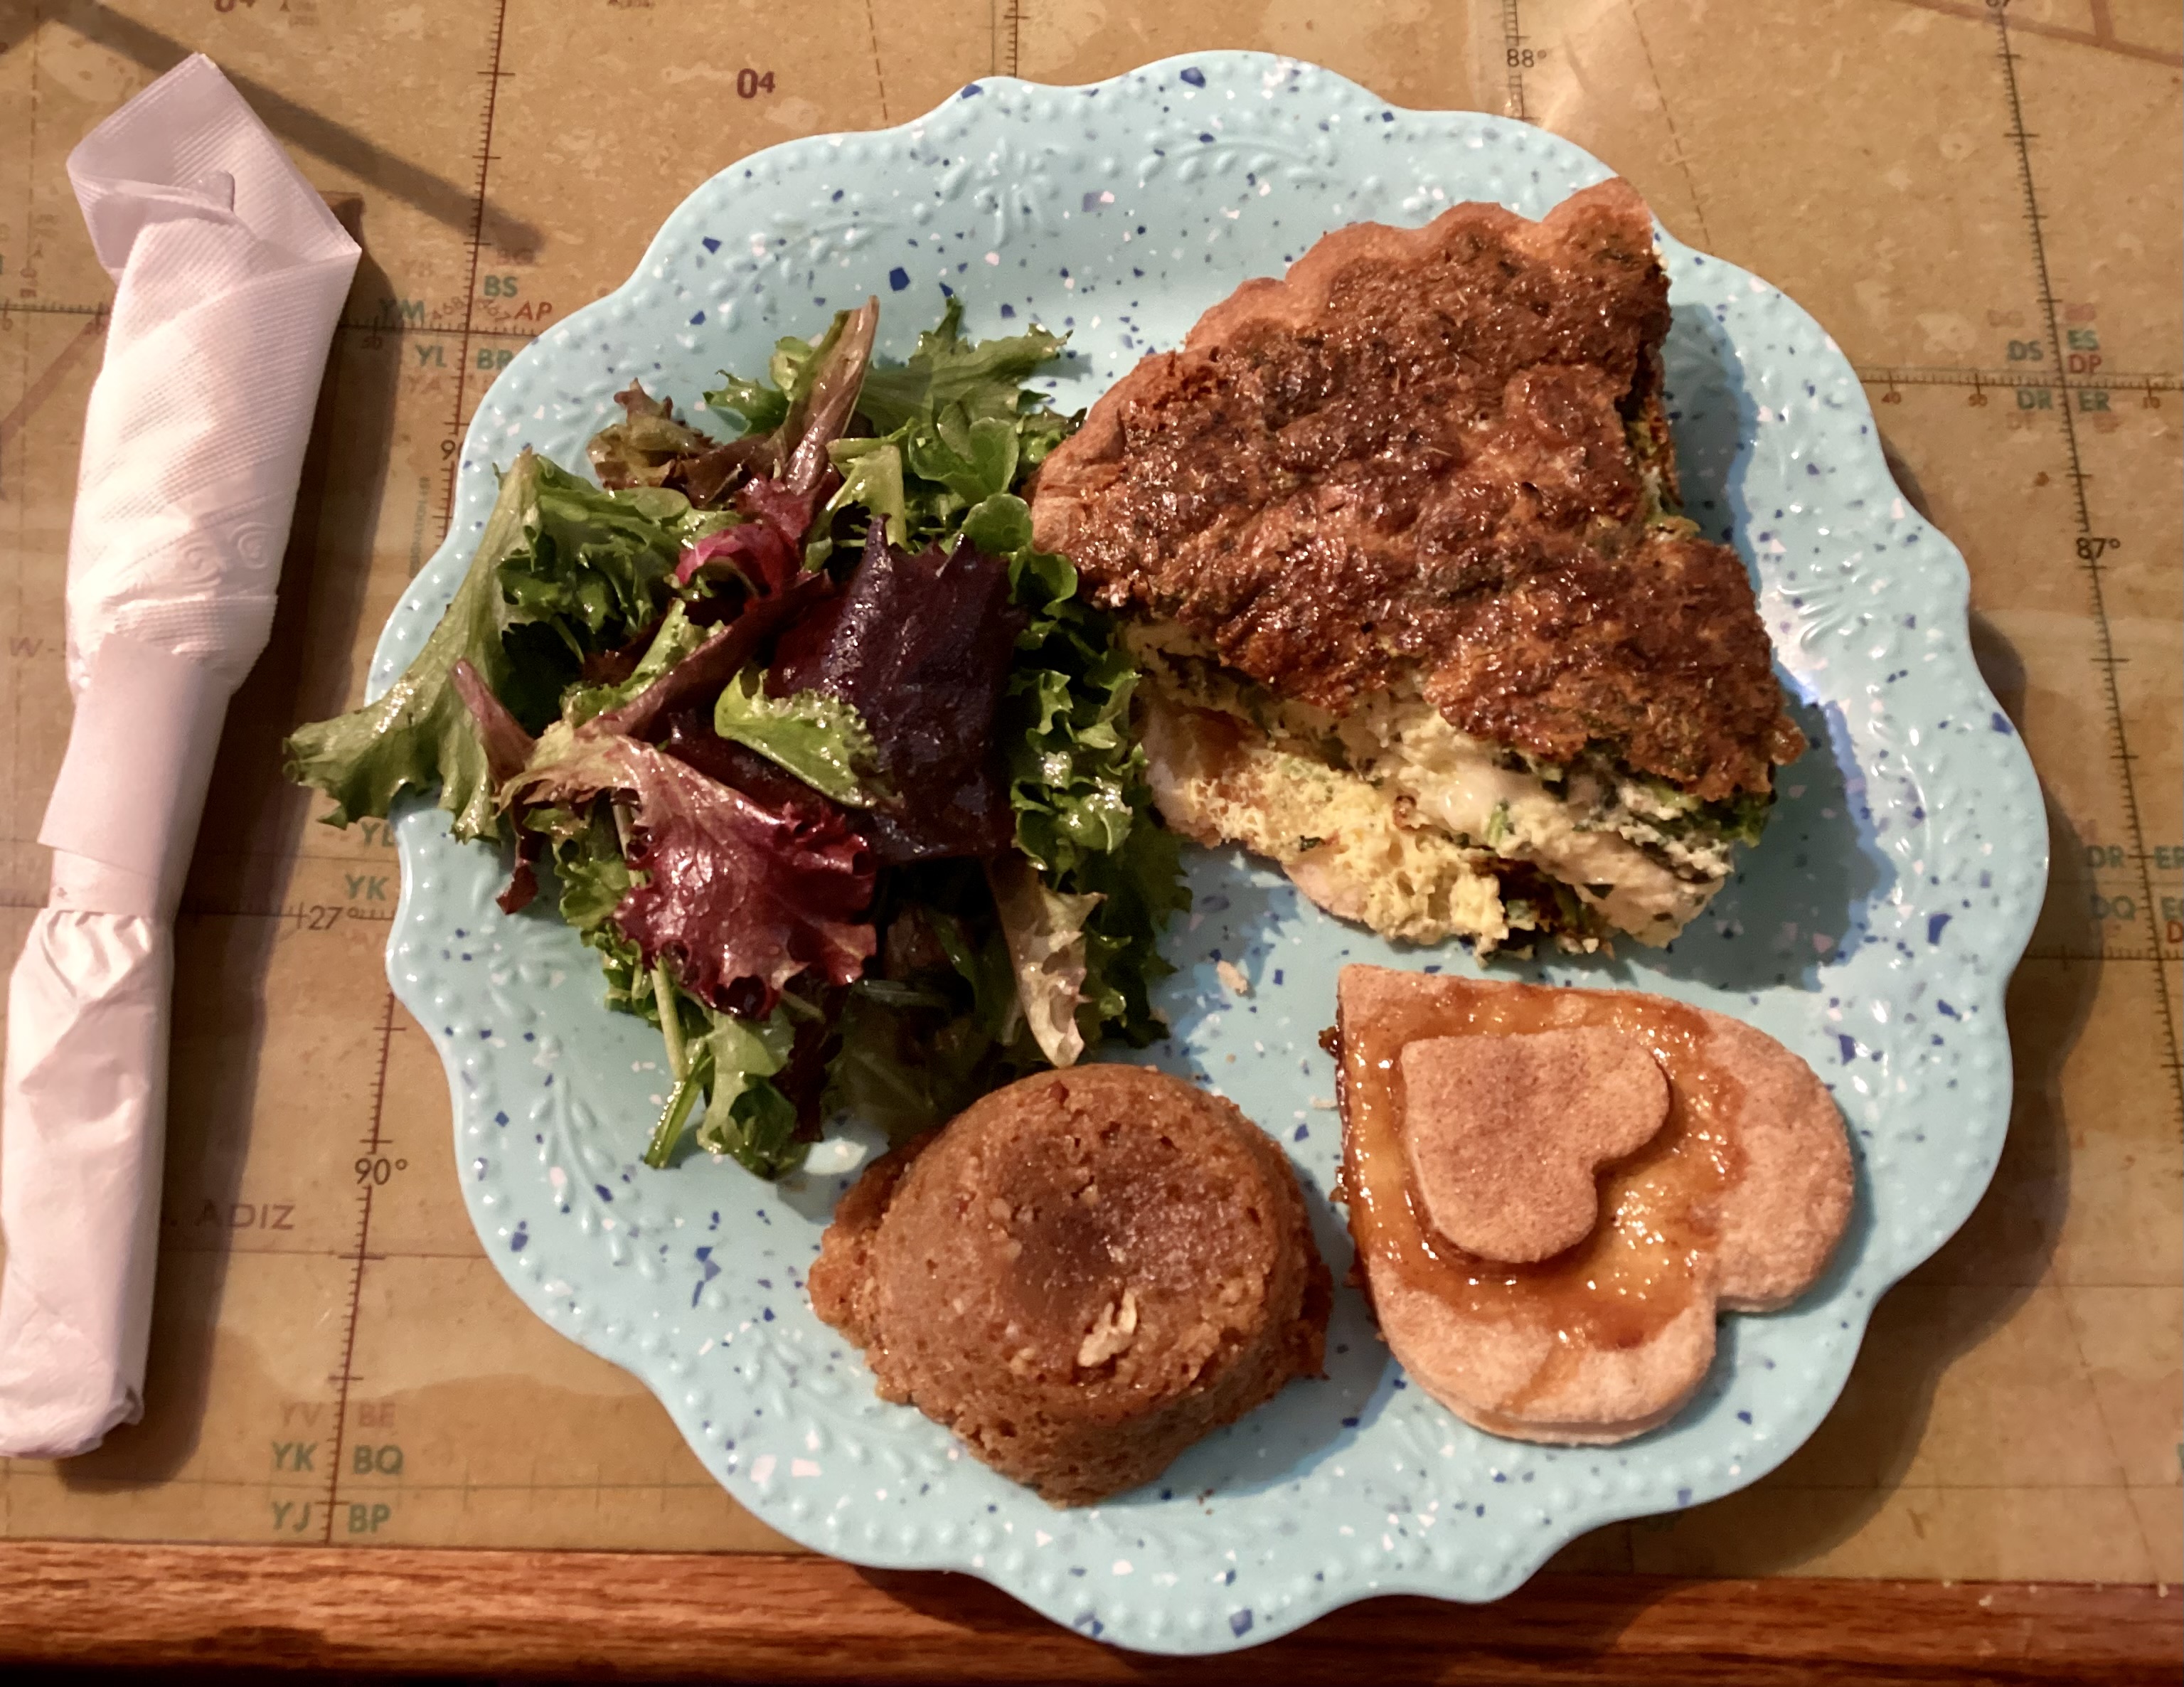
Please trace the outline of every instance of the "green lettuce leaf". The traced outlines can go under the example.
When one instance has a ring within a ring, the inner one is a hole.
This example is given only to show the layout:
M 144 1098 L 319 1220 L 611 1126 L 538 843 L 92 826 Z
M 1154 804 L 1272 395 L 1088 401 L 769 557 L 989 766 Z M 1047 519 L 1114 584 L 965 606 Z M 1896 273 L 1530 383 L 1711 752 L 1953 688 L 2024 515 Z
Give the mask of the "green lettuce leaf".
M 836 1050 L 828 1065 L 822 1109 L 844 1111 L 882 1127 L 897 1139 L 943 1124 L 982 1093 L 1046 1065 L 1020 1010 L 1011 960 L 983 872 L 976 862 L 947 860 L 901 870 L 895 879 L 899 910 L 890 921 L 880 968 L 851 984 L 835 1028 Z
M 410 667 L 382 699 L 348 715 L 299 728 L 285 746 L 287 776 L 333 797 L 332 824 L 385 815 L 400 791 L 438 789 L 459 838 L 495 835 L 493 781 L 479 728 L 449 679 L 457 661 L 467 660 L 490 691 L 534 727 L 582 657 L 626 645 L 671 601 L 671 571 L 683 544 L 732 518 L 696 510 L 680 493 L 650 487 L 606 493 L 526 449 L 505 474 L 466 575 L 443 617 Z
M 703 643 L 711 630 L 692 621 L 680 600 L 671 604 L 642 658 L 627 679 L 617 684 L 571 685 L 565 693 L 561 700 L 562 721 L 571 727 L 633 699 L 657 678 Z
M 725 513 L 698 511 L 682 493 L 664 487 L 644 487 L 606 492 L 542 459 L 534 459 L 536 482 L 526 521 L 526 543 L 504 558 L 499 573 L 510 622 L 538 622 L 550 627 L 577 657 L 621 648 L 654 620 L 670 595 L 672 571 L 684 544 L 733 520 Z
M 842 1111 L 883 1129 L 895 1141 L 942 1125 L 978 1096 L 993 1041 L 970 1013 L 942 1014 L 919 1002 L 906 1005 L 892 997 L 885 981 L 864 981 L 853 988 L 837 1027 L 839 1048 L 829 1066 L 824 1108 Z
M 560 888 L 556 910 L 585 944 L 599 953 L 606 982 L 606 1005 L 611 1011 L 631 1013 L 658 1026 L 659 1017 L 653 985 L 638 946 L 624 936 L 610 917 L 635 880 L 623 856 L 610 804 L 599 801 L 577 810 L 546 806 L 526 808 L 521 816 L 525 828 L 547 836 L 553 872 Z M 694 1035 L 705 1025 L 702 1011 L 692 1002 L 683 1016 Z
M 826 361 L 826 355 L 839 340 L 850 312 L 838 312 L 825 333 L 816 342 L 791 336 L 778 340 L 771 356 L 766 380 L 747 380 L 721 371 L 722 385 L 702 394 L 707 410 L 734 415 L 743 420 L 745 436 L 769 433 L 783 427 L 798 405 L 810 402 L 816 381 Z
M 885 523 L 889 542 L 911 549 L 950 543 L 977 509 L 1011 491 L 1074 426 L 1074 419 L 1056 412 L 1043 395 L 1022 389 L 1022 381 L 1058 353 L 1063 342 L 1040 328 L 1011 337 L 971 343 L 961 337 L 961 303 L 951 298 L 939 326 L 921 336 L 916 350 L 905 366 L 867 370 L 856 411 L 875 431 L 872 437 L 836 441 L 828 454 L 844 482 L 827 506 L 833 512 L 859 506 Z M 1028 528 L 1017 544 L 975 543 L 992 554 L 1008 554 L 1028 542 Z
M 930 429 L 914 427 L 907 431 L 906 454 L 908 465 L 919 479 L 943 485 L 967 508 L 996 494 L 1006 493 L 1014 482 L 1019 453 L 1014 420 L 975 418 L 962 404 L 954 404 L 937 414 Z
M 962 537 L 981 551 L 997 557 L 1012 557 L 1031 547 L 1032 526 L 1028 507 L 1021 498 L 1006 492 L 987 497 L 968 512 L 962 526 Z
M 789 404 L 788 396 L 767 380 L 746 380 L 722 371 L 722 387 L 705 392 L 702 397 L 708 411 L 736 416 L 743 422 L 744 436 L 771 433 L 786 419 Z M 800 347 L 808 358 L 809 348 L 802 341 L 783 341 L 781 345 Z
M 907 546 L 910 519 L 901 450 L 897 441 L 862 437 L 837 441 L 828 447 L 830 460 L 843 477 L 843 485 L 830 502 L 830 509 L 856 505 L 865 509 L 872 518 L 885 521 L 888 539 L 900 548 Z
M 1061 350 L 1063 339 L 1036 326 L 1022 335 L 972 342 L 961 334 L 961 303 L 951 295 L 937 327 L 922 334 L 911 357 L 900 368 L 874 368 L 868 372 L 856 409 L 880 434 L 889 433 L 912 420 L 929 420 L 951 405 L 961 404 L 972 418 L 1017 419 L 1026 400 L 1043 402 L 1022 392 L 1022 383 Z
M 1067 879 L 1080 894 L 1100 898 L 1084 925 L 1085 977 L 1080 988 L 1079 1020 L 1100 1034 L 1116 1035 L 1133 1046 L 1144 1046 L 1166 1034 L 1166 1027 L 1150 1005 L 1150 987 L 1174 969 L 1159 953 L 1159 939 L 1172 915 L 1189 909 L 1191 895 L 1182 881 L 1179 839 L 1142 812 L 1119 849 L 1109 855 L 1088 856 Z
M 794 1046 L 794 1032 L 785 1009 L 778 1008 L 765 1022 L 752 1022 L 733 1014 L 716 1013 L 702 1047 L 710 1096 L 695 1135 L 698 1144 L 710 1153 L 730 1155 L 760 1178 L 778 1178 L 800 1167 L 808 1154 L 808 1144 L 796 1140 L 797 1114 L 794 1104 L 769 1080 L 787 1065 Z
M 1079 986 L 1078 1022 L 1089 1044 L 1112 1033 L 1139 1047 L 1164 1033 L 1150 999 L 1150 986 L 1173 969 L 1158 953 L 1159 937 L 1171 915 L 1190 905 L 1181 879 L 1179 843 L 1152 816 L 1142 747 L 1129 732 L 1129 710 L 1138 672 L 1116 637 L 1112 618 L 1078 597 L 1076 571 L 1067 559 L 1029 546 L 1028 517 L 998 507 L 990 519 L 1026 538 L 1011 559 L 1012 593 L 1032 620 L 1020 637 L 1003 727 L 1019 849 L 1038 869 L 1050 894 L 1094 899 L 1083 924 L 1084 975 Z
M 760 1022 L 710 1008 L 680 988 L 666 969 L 648 969 L 638 946 L 624 936 L 610 916 L 637 879 L 624 859 L 609 803 L 599 802 L 583 816 L 562 808 L 528 810 L 526 823 L 551 837 L 554 869 L 560 886 L 559 912 L 585 943 L 599 951 L 608 981 L 608 1008 L 633 1014 L 665 1030 L 660 999 L 663 986 L 673 1008 L 676 1034 L 667 1038 L 671 1063 L 679 1050 L 684 1066 L 646 1155 L 648 1163 L 664 1166 L 699 1097 L 706 1098 L 696 1139 L 708 1151 L 732 1155 L 758 1176 L 777 1178 L 800 1166 L 809 1147 L 794 1139 L 798 1121 L 794 1104 L 769 1081 L 787 1062 L 794 1045 L 794 1027 L 784 1006 Z
M 766 757 L 833 801 L 850 807 L 870 808 L 886 796 L 875 743 L 862 717 L 850 704 L 817 690 L 805 690 L 782 699 L 765 694 L 763 669 L 748 666 L 721 692 L 714 710 L 715 732 Z
M 855 411 L 873 431 L 869 437 L 832 441 L 827 457 L 844 482 L 827 506 L 830 513 L 860 508 L 884 523 L 889 541 L 906 548 L 949 542 L 972 509 L 997 494 L 1009 493 L 1074 426 L 1074 419 L 1055 411 L 1044 396 L 1023 389 L 1022 382 L 1061 351 L 1062 339 L 1036 326 L 1022 335 L 973 342 L 961 335 L 961 301 L 950 298 L 940 323 L 921 336 L 912 356 L 900 367 L 865 369 Z M 708 409 L 742 419 L 747 437 L 792 430 L 801 407 L 814 401 L 814 385 L 845 324 L 839 315 L 817 342 L 791 337 L 777 342 L 765 380 L 722 376 L 722 385 L 704 395 Z M 823 534 L 814 539 L 822 557 L 832 548 Z
M 465 839 L 498 835 L 493 784 L 478 727 L 449 680 L 455 662 L 466 660 L 496 693 L 507 684 L 510 666 L 502 641 L 510 615 L 499 579 L 502 564 L 526 549 L 546 465 L 526 448 L 502 478 L 499 498 L 483 527 L 471 564 L 442 619 L 405 671 L 379 699 L 348 714 L 300 727 L 284 744 L 287 777 L 323 791 L 335 800 L 326 821 L 338 827 L 365 816 L 384 817 L 400 791 L 440 789 L 440 806 L 452 813 L 454 835 Z
M 558 906 L 560 916 L 587 943 L 595 943 L 608 928 L 606 920 L 631 886 L 631 877 L 606 806 L 594 805 L 588 819 L 577 819 L 564 810 L 533 810 L 526 818 L 536 830 L 565 832 L 553 842 L 554 871 L 561 889 Z M 627 942 L 613 933 L 612 940 L 618 948 Z

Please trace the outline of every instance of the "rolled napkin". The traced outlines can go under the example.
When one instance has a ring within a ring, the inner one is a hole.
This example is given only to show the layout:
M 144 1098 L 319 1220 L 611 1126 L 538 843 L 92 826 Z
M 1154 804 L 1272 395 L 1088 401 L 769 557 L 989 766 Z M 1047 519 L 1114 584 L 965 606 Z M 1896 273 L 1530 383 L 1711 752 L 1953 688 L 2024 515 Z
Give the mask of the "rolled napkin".
M 265 645 L 309 426 L 331 339 L 359 249 L 214 64 L 199 54 L 165 75 L 90 134 L 69 158 L 69 172 L 101 263 L 117 283 L 103 366 L 87 408 L 66 580 L 66 668 L 76 708 L 67 752 L 39 837 L 54 850 L 50 893 L 11 977 L 0 1130 L 0 1221 L 7 1246 L 0 1289 L 0 1455 L 60 1457 L 90 1450 L 116 1424 L 140 1417 L 157 1240 L 175 910 L 193 844 L 227 702 Z

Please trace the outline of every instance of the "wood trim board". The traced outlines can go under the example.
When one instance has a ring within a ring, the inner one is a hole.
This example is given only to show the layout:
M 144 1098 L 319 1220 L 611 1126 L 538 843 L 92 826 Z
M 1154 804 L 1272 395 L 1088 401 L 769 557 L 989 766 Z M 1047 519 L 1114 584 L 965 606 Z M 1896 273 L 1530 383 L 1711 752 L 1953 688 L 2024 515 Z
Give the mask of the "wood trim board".
M 1499 1605 L 1472 1607 L 1396 1597 L 1352 1606 L 1258 1649 L 1196 1661 L 1122 1652 L 1054 1626 L 987 1585 L 959 1575 L 865 1571 L 820 1556 L 416 1549 L 284 1549 L 41 1541 L 0 1543 L 0 1665 L 70 1664 L 613 1679 L 924 1683 L 1416 1682 L 1515 1687 L 1541 1683 L 1789 1683 L 2175 1684 L 2184 1671 L 2184 1599 L 2171 1587 L 1789 1579 L 1705 1582 L 1635 1576 L 1543 1575 Z

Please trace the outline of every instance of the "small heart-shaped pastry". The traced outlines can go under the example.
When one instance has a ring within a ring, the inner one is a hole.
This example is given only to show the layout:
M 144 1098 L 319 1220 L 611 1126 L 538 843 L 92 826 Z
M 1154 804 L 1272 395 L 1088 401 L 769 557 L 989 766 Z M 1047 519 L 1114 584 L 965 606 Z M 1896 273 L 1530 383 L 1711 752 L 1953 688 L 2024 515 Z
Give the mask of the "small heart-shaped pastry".
M 1771 1310 L 1791 1302 L 1816 1280 L 1845 1230 L 1855 1188 L 1847 1134 L 1831 1095 L 1808 1063 L 1774 1038 L 1726 1015 L 1639 991 L 1567 988 L 1351 965 L 1339 975 L 1337 1032 L 1345 1148 L 1340 1189 L 1362 1278 L 1383 1336 L 1414 1384 L 1463 1419 L 1495 1434 L 1558 1445 L 1618 1443 L 1666 1422 L 1692 1398 L 1714 1361 L 1718 1312 Z
M 1432 1228 L 1468 1253 L 1490 1261 L 1528 1264 L 1549 1258 L 1583 1241 L 1599 1221 L 1598 1169 L 1637 1151 L 1657 1134 L 1669 1116 L 1669 1088 L 1658 1061 L 1638 1039 L 1610 1027 L 1561 1029 L 1504 1038 L 1434 1036 L 1406 1044 L 1399 1058 L 1405 1096 L 1402 1131 L 1415 1188 Z

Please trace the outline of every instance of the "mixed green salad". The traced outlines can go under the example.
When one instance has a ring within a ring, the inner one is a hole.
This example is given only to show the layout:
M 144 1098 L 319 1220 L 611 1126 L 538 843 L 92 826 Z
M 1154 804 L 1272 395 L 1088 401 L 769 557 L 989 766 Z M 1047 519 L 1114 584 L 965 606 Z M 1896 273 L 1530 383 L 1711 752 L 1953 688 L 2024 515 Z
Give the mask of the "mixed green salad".
M 1186 903 L 1174 838 L 1155 820 L 1128 717 L 1137 671 L 1064 557 L 1037 550 L 1021 487 L 1077 421 L 1022 385 L 1061 345 L 1045 331 L 969 342 L 956 299 L 900 367 L 874 363 L 878 302 L 838 315 L 817 341 L 781 340 L 763 379 L 730 378 L 705 395 L 703 431 L 634 382 L 587 451 L 598 485 L 526 449 L 507 470 L 465 580 L 414 662 L 376 703 L 297 732 L 287 744 L 289 775 L 332 798 L 332 824 L 387 815 L 402 793 L 437 790 L 456 836 L 512 848 L 508 912 L 543 899 L 602 956 L 608 1005 L 657 1025 L 673 1083 L 644 1159 L 666 1166 L 686 1139 L 769 1178 L 799 1168 L 823 1120 L 839 1108 L 900 1133 L 939 1123 L 984 1089 L 1045 1066 L 1067 1066 L 1106 1036 L 1142 1045 L 1163 1030 L 1148 1000 L 1165 920 Z

